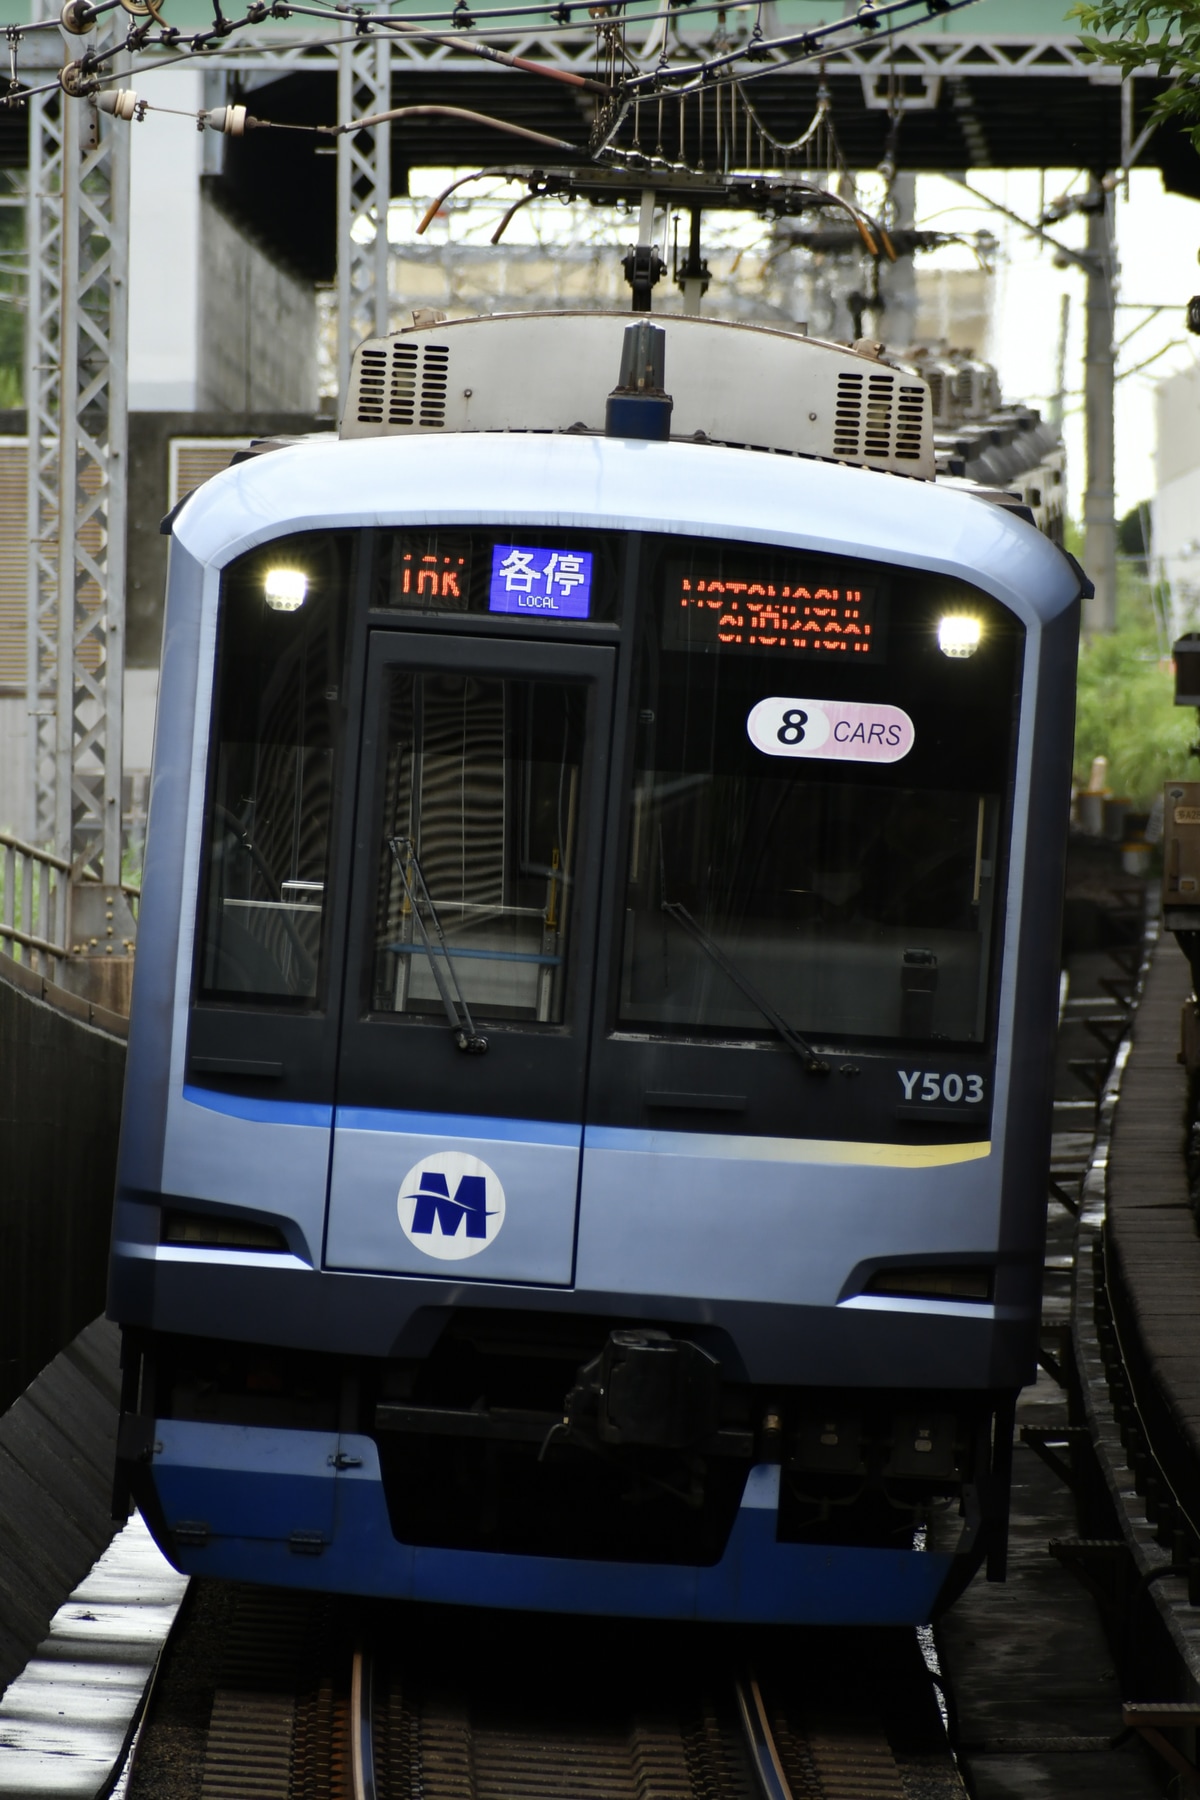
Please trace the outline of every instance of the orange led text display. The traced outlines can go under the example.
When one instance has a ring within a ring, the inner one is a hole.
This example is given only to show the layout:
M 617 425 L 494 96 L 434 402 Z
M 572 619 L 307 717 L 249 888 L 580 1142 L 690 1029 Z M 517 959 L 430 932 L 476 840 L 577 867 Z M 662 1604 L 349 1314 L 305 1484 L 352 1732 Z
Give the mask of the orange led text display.
M 668 604 L 668 637 L 675 646 L 696 649 L 741 648 L 813 656 L 871 656 L 874 647 L 875 616 L 874 595 L 868 590 L 846 586 L 809 586 L 724 578 L 682 578 L 676 605 Z

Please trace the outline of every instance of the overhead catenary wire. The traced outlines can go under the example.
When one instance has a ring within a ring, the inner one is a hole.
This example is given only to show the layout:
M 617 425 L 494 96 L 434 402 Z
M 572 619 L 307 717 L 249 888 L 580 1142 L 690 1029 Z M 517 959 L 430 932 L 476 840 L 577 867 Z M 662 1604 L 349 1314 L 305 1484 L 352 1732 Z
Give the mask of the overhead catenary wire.
M 292 127 L 296 129 L 311 129 L 323 135 L 339 136 L 408 117 L 447 116 L 482 125 L 576 156 L 583 153 L 579 146 L 513 122 L 452 105 L 426 104 L 404 106 L 331 126 Z M 272 128 L 269 121 L 253 120 L 257 128 Z
M 921 5 L 942 15 L 977 4 L 980 0 L 937 0 L 932 7 L 929 0 L 883 0 L 883 4 L 859 6 L 858 11 L 830 23 L 752 43 L 747 50 L 739 49 L 697 61 L 690 66 L 670 72 L 689 80 L 688 92 L 713 80 L 715 72 L 747 58 L 757 62 L 775 50 L 799 49 L 800 55 L 773 64 L 776 69 L 793 61 L 810 60 L 818 54 L 826 41 L 853 28 L 878 40 L 894 35 L 896 29 L 911 25 L 911 18 L 893 27 L 883 27 L 880 22 Z M 639 88 L 654 84 L 661 78 L 657 69 L 634 79 L 628 85 Z M 756 72 L 751 70 L 744 79 L 753 79 Z
M 743 84 L 739 81 L 732 85 L 760 135 L 776 149 L 785 153 L 791 153 L 803 148 L 815 140 L 821 128 L 830 119 L 832 111 L 831 103 L 827 92 L 819 94 L 817 110 L 806 128 L 796 137 L 790 140 L 781 140 L 770 131 L 751 102 L 747 100 L 741 90 Z
M 477 39 L 469 39 L 403 25 L 403 34 L 415 40 L 436 43 L 484 60 L 540 77 L 604 95 L 612 94 L 612 86 L 573 71 L 560 69 L 498 49 Z M 102 50 L 87 53 L 68 67 L 80 69 L 82 79 L 99 78 L 102 68 L 128 49 L 127 42 L 109 45 Z M 193 38 L 191 49 L 141 66 L 142 71 L 172 66 L 176 63 L 207 55 L 216 47 L 216 43 L 205 41 L 199 48 Z M 356 32 L 352 35 L 314 41 L 301 38 L 295 48 L 334 48 L 376 34 Z M 38 91 L 48 91 L 54 86 L 53 82 L 40 89 L 24 89 L 6 96 L 10 104 Z M 403 22 L 389 22 L 386 29 L 401 31 Z M 237 45 L 221 49 L 224 56 Z
M 867 3 L 855 15 L 800 33 L 765 41 L 757 24 L 748 46 L 676 72 L 666 60 L 666 39 L 655 71 L 660 115 L 664 103 L 678 104 L 680 124 L 680 158 L 670 163 L 658 152 L 649 158 L 636 146 L 628 150 L 615 142 L 644 92 L 645 75 L 617 75 L 617 61 L 632 62 L 626 39 L 626 17 L 620 27 L 599 30 L 597 48 L 607 46 L 609 82 L 552 67 L 455 32 L 433 32 L 413 21 L 352 9 L 356 40 L 385 30 L 415 41 L 431 42 L 511 68 L 603 94 L 610 102 L 587 147 L 493 115 L 445 104 L 409 105 L 330 125 L 267 120 L 248 113 L 244 106 L 233 105 L 193 115 L 199 124 L 237 136 L 248 130 L 298 131 L 307 135 L 337 136 L 404 119 L 446 117 L 495 130 L 571 158 L 587 157 L 593 164 L 614 159 L 649 175 L 660 169 L 690 173 L 704 170 L 703 98 L 699 99 L 697 163 L 693 170 L 684 154 L 684 100 L 708 86 L 732 85 L 746 113 L 747 147 L 752 123 L 759 136 L 760 151 L 767 144 L 785 157 L 813 142 L 832 112 L 823 78 L 813 119 L 795 139 L 785 140 L 771 132 L 743 91 L 748 81 L 821 52 L 822 70 L 834 36 L 852 29 L 893 36 L 902 13 L 910 20 L 914 6 L 923 5 L 927 13 L 959 10 L 977 0 L 887 0 L 878 7 Z M 151 40 L 159 48 L 180 34 L 165 27 L 153 41 L 141 25 L 120 42 L 86 54 L 62 70 L 56 82 L 8 95 L 10 102 L 60 86 L 75 98 L 90 97 L 116 118 L 142 120 L 150 111 L 181 111 L 139 100 L 133 90 L 111 88 L 119 78 L 103 67 L 135 39 L 143 50 Z M 194 34 L 189 49 L 167 59 L 152 58 L 151 67 L 163 67 L 209 51 L 233 32 L 265 18 L 302 14 L 313 17 L 347 16 L 351 9 L 329 10 L 277 0 L 271 7 L 255 0 L 241 21 L 224 18 L 214 0 L 217 20 L 211 32 Z M 881 254 L 894 261 L 896 254 L 886 229 L 843 195 L 812 185 L 789 182 L 798 196 L 842 209 L 853 223 L 868 254 L 877 260 Z M 719 95 L 715 94 L 718 160 L 724 167 L 736 129 L 733 94 L 723 150 Z M 497 243 L 514 213 L 528 202 L 523 197 L 509 209 L 496 232 Z M 797 57 L 771 60 L 771 53 L 789 45 L 802 47 Z M 689 76 L 697 67 L 706 71 L 706 80 L 677 84 L 676 73 Z M 419 231 L 424 230 L 456 183 L 427 212 Z M 759 69 L 735 72 L 734 65 L 751 57 L 760 61 Z M 160 1 L 146 10 L 161 23 Z M 105 8 L 116 0 L 101 0 Z
M 242 106 L 229 106 L 196 113 L 141 100 L 129 90 L 117 90 L 117 97 L 127 97 L 127 107 L 115 111 L 115 116 L 128 119 L 138 113 L 156 112 L 197 119 L 199 123 L 229 135 L 240 136 L 248 131 L 267 130 L 336 137 L 407 117 L 447 116 L 482 125 L 573 156 L 582 154 L 579 146 L 514 122 L 453 105 L 419 104 L 390 109 L 385 112 L 332 125 L 266 120 L 250 114 Z
M 475 181 L 491 176 L 499 176 L 502 172 L 488 169 L 482 169 L 455 179 L 430 202 L 416 229 L 416 236 L 422 236 L 451 195 L 461 187 Z M 514 178 L 506 174 L 503 178 L 508 181 Z
M 132 90 L 108 90 L 104 96 L 110 103 L 104 109 L 119 119 L 143 118 L 149 111 L 196 118 L 199 124 L 236 136 L 259 129 L 336 137 L 407 117 L 450 117 L 477 124 L 577 157 L 584 154 L 581 147 L 517 123 L 465 108 L 438 104 L 410 105 L 332 125 L 264 120 L 248 113 L 243 106 L 228 106 L 197 114 L 139 99 Z M 835 207 L 845 212 L 857 229 L 868 256 L 896 261 L 896 253 L 885 227 L 846 197 L 808 180 L 790 181 L 790 190 L 815 205 Z M 520 172 L 500 168 L 478 170 L 457 178 L 430 202 L 416 230 L 422 236 L 449 196 L 463 185 L 487 177 L 509 181 L 523 178 Z M 538 189 L 509 206 L 491 242 L 498 243 L 514 214 L 533 199 L 544 197 Z
M 524 207 L 542 196 L 535 190 L 515 201 L 505 212 L 490 239 L 491 246 L 495 246 L 499 244 L 509 224 L 516 213 Z
M 612 91 L 611 85 L 573 71 L 557 69 L 537 61 L 500 50 L 479 40 L 453 33 L 432 32 L 421 26 L 410 26 L 408 22 L 380 16 L 378 23 L 381 29 L 424 41 L 434 42 L 521 71 L 607 95 Z
M 448 44 L 458 50 L 469 45 L 456 20 L 461 16 L 457 8 L 419 14 L 400 20 L 387 13 L 366 13 L 360 6 L 297 4 L 294 0 L 254 0 L 240 20 L 224 17 L 210 29 L 186 33 L 162 20 L 160 10 L 148 14 L 163 27 L 157 36 L 149 33 L 147 23 L 132 26 L 124 38 L 90 54 L 96 63 L 126 52 L 173 50 L 181 43 L 189 46 L 171 58 L 155 59 L 152 66 L 162 66 L 187 56 L 203 55 L 219 48 L 222 55 L 236 54 L 242 47 L 228 41 L 236 32 L 296 16 L 354 24 L 353 39 L 372 36 L 374 29 L 398 28 L 404 31 L 424 24 L 449 26 Z M 5 26 L 5 35 L 11 47 L 33 33 L 65 29 L 84 37 L 103 15 L 122 6 L 125 0 L 100 0 L 95 6 L 84 0 L 75 0 L 65 8 L 63 17 Z M 495 7 L 470 15 L 475 18 L 549 17 L 561 25 L 562 1 L 557 5 L 538 4 L 512 8 Z M 621 26 L 649 24 L 676 16 L 676 9 L 670 5 L 645 13 L 621 13 Z M 279 48 L 327 48 L 352 40 L 342 35 L 316 39 L 301 37 L 279 41 Z M 718 0 L 697 0 L 692 15 L 725 10 Z M 511 39 L 512 29 L 497 26 L 492 32 L 472 32 L 473 38 Z M 586 25 L 545 32 L 544 36 L 579 35 Z M 727 0 L 730 11 L 759 5 L 759 0 Z M 68 23 L 64 15 L 73 10 L 77 23 Z M 249 53 L 261 52 L 262 44 L 254 44 Z
M 415 21 L 394 19 L 390 14 L 369 14 L 356 7 L 350 15 L 278 0 L 272 5 L 256 0 L 241 20 L 229 20 L 219 13 L 212 29 L 185 37 L 173 27 L 162 27 L 156 37 L 149 34 L 145 24 L 133 27 L 124 39 L 80 57 L 77 65 L 80 84 L 98 77 L 105 65 L 121 54 L 173 49 L 181 41 L 188 47 L 169 57 L 148 56 L 133 68 L 166 67 L 220 48 L 224 55 L 237 48 L 226 41 L 237 31 L 298 13 L 315 18 L 354 16 L 354 40 L 382 30 L 413 38 L 420 37 L 542 77 L 609 93 L 615 84 L 623 97 L 650 88 L 679 99 L 703 86 L 733 78 L 726 72 L 749 59 L 760 67 L 742 70 L 739 79 L 744 83 L 809 59 L 849 33 L 890 37 L 922 7 L 926 14 L 944 14 L 977 4 L 979 0 L 884 0 L 877 6 L 868 1 L 841 20 L 767 40 L 756 29 L 746 45 L 675 69 L 661 57 L 653 69 L 608 83 L 496 49 L 477 33 L 468 39 L 453 30 L 435 37 Z M 645 15 L 621 16 L 620 29 L 602 33 L 603 43 L 636 68 L 627 40 L 628 26 L 674 15 L 670 9 Z M 12 90 L 5 98 L 10 105 L 54 88 L 54 82 Z M 333 47 L 352 40 L 341 36 L 317 44 L 302 39 L 300 47 Z M 10 48 L 31 27 L 10 27 Z M 798 49 L 796 56 L 772 56 L 772 52 Z M 558 7 L 545 9 L 552 17 L 563 10 L 563 0 Z M 624 106 L 617 130 L 629 112 Z M 606 129 L 606 147 L 614 134 Z M 451 25 L 454 13 L 443 15 Z M 747 0 L 729 0 L 735 6 Z M 150 15 L 162 20 L 157 9 Z
M 581 35 L 588 27 L 585 17 L 578 26 L 561 17 L 562 13 L 586 12 L 585 0 L 574 0 L 574 4 L 548 4 L 546 0 L 538 0 L 538 4 L 478 8 L 471 9 L 473 19 L 506 19 L 541 16 L 550 18 L 560 28 L 545 35 Z M 688 9 L 689 18 L 715 13 L 719 14 L 742 10 L 761 10 L 761 0 L 693 0 Z M 667 5 L 648 12 L 622 11 L 620 22 L 624 26 L 653 23 L 678 19 L 678 5 Z M 314 4 L 298 5 L 288 0 L 288 12 L 323 18 L 347 18 L 346 7 L 337 5 L 322 7 Z M 406 15 L 404 22 L 410 25 L 453 21 L 454 12 L 441 11 Z M 371 14 L 365 16 L 368 21 L 379 21 L 391 15 Z M 511 30 L 497 34 L 511 37 Z M 113 4 L 121 4 L 121 0 L 108 0 Z

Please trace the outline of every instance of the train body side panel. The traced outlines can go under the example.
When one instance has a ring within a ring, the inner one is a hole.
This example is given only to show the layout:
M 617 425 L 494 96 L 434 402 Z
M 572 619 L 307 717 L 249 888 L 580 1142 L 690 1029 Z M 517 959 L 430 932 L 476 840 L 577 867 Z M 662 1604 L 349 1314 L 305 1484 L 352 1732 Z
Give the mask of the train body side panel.
M 338 1109 L 332 1179 L 354 1202 L 331 1210 L 326 1256 L 328 1267 L 396 1274 L 424 1274 L 431 1259 L 400 1227 L 398 1213 L 405 1196 L 420 1191 L 419 1165 L 429 1156 L 450 1150 L 488 1165 L 505 1197 L 503 1220 L 471 1217 L 480 1236 L 470 1238 L 453 1195 L 431 1193 L 426 1200 L 431 1216 L 439 1206 L 447 1215 L 444 1228 L 439 1218 L 437 1244 L 442 1255 L 462 1251 L 453 1263 L 466 1280 L 568 1286 L 572 1275 L 581 1127 L 550 1122 L 460 1118 L 342 1108 Z M 486 1204 L 485 1187 L 480 1183 L 481 1208 Z M 503 1233 L 486 1235 L 502 1221 Z
M 829 1623 L 900 1626 L 929 1619 L 953 1559 L 942 1554 L 835 1545 L 779 1544 L 775 1530 L 780 1478 L 776 1465 L 752 1468 L 726 1551 L 715 1566 L 659 1565 L 458 1551 L 398 1543 L 387 1524 L 375 1445 L 367 1438 L 167 1424 L 155 1462 L 161 1529 L 197 1528 L 196 1505 L 207 1505 L 215 1526 L 200 1545 L 171 1546 L 172 1559 L 185 1573 L 445 1604 L 486 1605 L 552 1612 L 695 1619 L 733 1623 Z
M 617 1287 L 635 1266 L 642 1291 L 781 1304 L 835 1305 L 867 1246 L 872 1257 L 912 1254 L 935 1244 L 942 1251 L 965 1254 L 994 1243 L 997 1217 L 996 1169 L 986 1144 L 932 1147 L 928 1167 L 902 1166 L 913 1154 L 909 1146 L 832 1144 L 674 1132 L 641 1132 L 589 1126 L 585 1141 L 578 1276 L 580 1286 L 602 1291 Z

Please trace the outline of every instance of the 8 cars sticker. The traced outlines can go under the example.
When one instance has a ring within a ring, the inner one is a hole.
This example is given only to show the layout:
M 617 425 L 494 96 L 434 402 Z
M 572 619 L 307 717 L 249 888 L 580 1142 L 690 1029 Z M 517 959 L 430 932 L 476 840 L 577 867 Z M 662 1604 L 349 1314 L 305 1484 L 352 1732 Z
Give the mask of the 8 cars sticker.
M 916 736 L 912 719 L 899 707 L 882 704 L 772 696 L 757 702 L 746 719 L 746 731 L 753 746 L 765 755 L 877 763 L 895 763 L 910 753 Z

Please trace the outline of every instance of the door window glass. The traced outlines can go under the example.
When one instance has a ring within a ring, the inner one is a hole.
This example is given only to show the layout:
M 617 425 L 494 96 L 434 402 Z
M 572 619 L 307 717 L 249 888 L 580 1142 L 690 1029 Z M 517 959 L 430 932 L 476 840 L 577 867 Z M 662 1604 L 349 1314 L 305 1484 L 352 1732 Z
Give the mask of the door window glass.
M 387 676 L 382 818 L 377 833 L 378 883 L 371 1006 L 377 1013 L 441 1015 L 445 984 L 458 989 L 475 1017 L 560 1023 L 564 1017 L 574 895 L 574 866 L 586 692 L 583 683 L 402 671 Z
M 340 688 L 351 544 L 349 535 L 304 534 L 260 548 L 229 567 L 223 579 L 220 608 L 214 730 L 206 825 L 199 974 L 199 999 L 310 1006 L 318 999 L 325 940 L 325 904 L 331 811 L 341 712 Z

